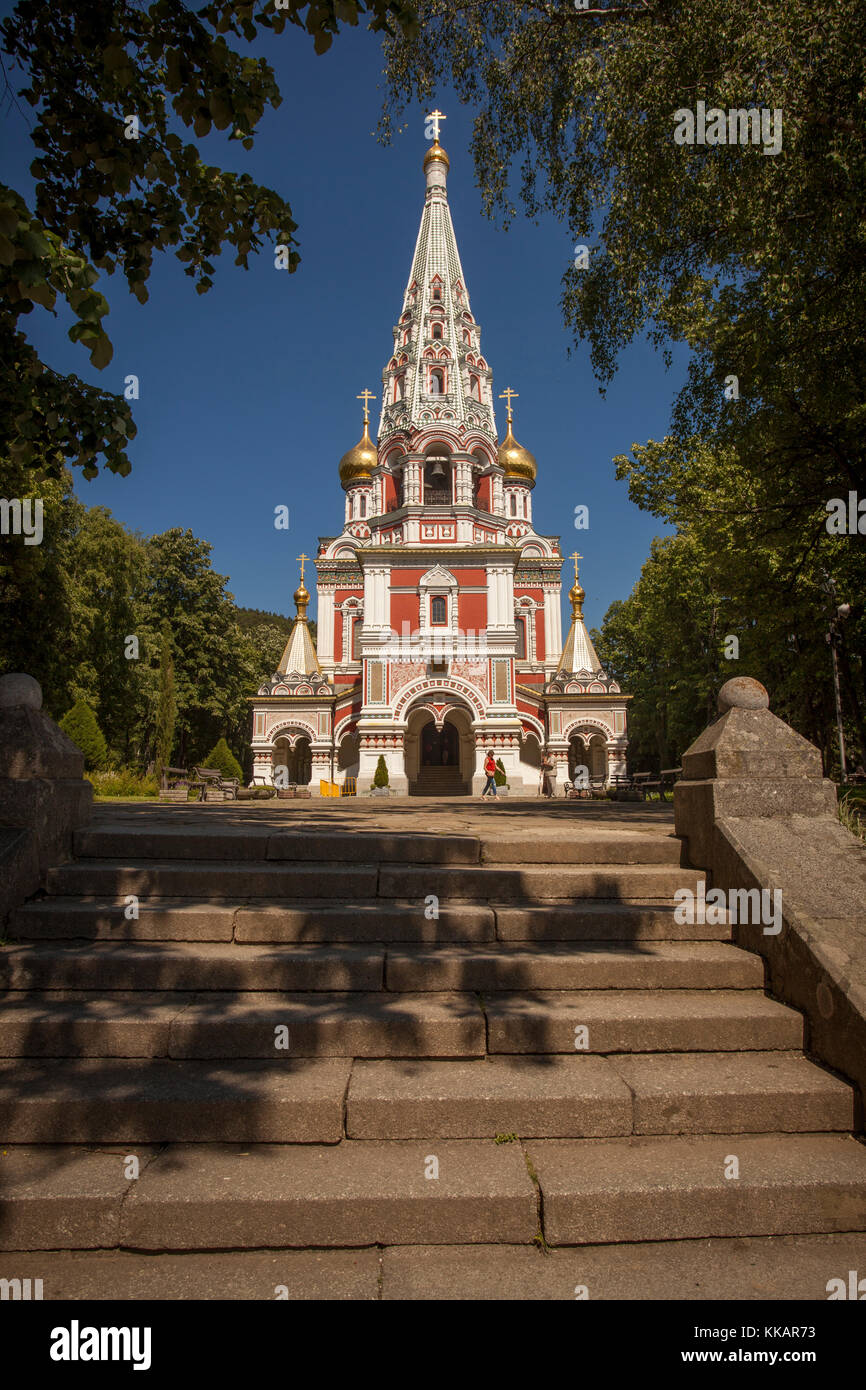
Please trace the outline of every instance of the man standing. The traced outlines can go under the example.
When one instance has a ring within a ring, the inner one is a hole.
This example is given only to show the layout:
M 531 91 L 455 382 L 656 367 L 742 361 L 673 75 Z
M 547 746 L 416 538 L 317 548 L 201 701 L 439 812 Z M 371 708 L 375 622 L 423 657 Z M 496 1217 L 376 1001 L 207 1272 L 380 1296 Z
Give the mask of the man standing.
M 555 761 L 552 754 L 549 751 L 544 754 L 541 767 L 542 775 L 542 795 L 546 797 L 553 797 L 555 794 L 555 772 L 556 770 Z
M 494 799 L 497 797 L 497 790 L 495 777 L 496 771 L 496 764 L 493 755 L 493 750 L 488 748 L 484 764 L 484 770 L 487 780 L 484 789 L 482 793 L 482 797 L 490 793 Z

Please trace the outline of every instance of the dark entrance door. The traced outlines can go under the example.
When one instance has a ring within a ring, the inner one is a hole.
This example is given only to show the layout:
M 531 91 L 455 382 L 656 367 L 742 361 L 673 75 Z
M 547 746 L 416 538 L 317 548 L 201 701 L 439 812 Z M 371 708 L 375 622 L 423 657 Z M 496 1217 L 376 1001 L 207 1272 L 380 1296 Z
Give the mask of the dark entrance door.
M 451 767 L 459 770 L 459 736 L 456 727 L 446 720 L 441 730 L 437 730 L 432 721 L 423 728 L 421 739 L 421 767 Z

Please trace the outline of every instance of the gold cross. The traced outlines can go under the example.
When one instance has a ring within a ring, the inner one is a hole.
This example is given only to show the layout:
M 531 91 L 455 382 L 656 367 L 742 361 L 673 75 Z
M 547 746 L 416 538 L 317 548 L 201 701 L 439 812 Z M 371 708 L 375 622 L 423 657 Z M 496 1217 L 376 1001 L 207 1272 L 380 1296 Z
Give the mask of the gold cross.
M 499 399 L 507 398 L 507 420 L 509 424 L 513 422 L 513 413 L 512 398 L 519 398 L 519 394 L 511 388 L 507 388 L 500 395 Z
M 585 557 L 576 552 L 575 552 L 569 557 L 574 561 L 575 567 L 575 582 L 578 578 L 578 561 Z
M 375 393 L 371 392 L 367 389 L 356 397 L 364 401 L 364 423 L 369 423 L 369 401 L 376 399 Z
M 435 110 L 425 118 L 426 122 L 433 124 L 435 141 L 438 143 L 439 139 L 439 122 L 447 118 L 444 114 L 437 110 Z
M 303 584 L 304 574 L 304 569 L 305 563 L 309 561 L 310 556 L 308 558 L 303 552 L 300 557 L 296 557 L 301 566 L 301 581 Z

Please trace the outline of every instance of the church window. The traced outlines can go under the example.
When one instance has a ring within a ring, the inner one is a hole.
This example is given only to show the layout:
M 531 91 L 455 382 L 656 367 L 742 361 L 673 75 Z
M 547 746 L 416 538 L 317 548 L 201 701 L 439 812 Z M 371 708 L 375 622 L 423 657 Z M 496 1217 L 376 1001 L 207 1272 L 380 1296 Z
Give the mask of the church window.
M 396 402 L 404 400 L 405 380 L 405 376 L 402 374 L 394 379 L 394 401 Z
M 516 516 L 516 497 L 514 493 L 511 493 L 509 498 L 510 502 L 510 516 Z
M 470 377 L 470 394 L 474 396 L 477 400 L 481 401 L 481 390 L 479 377 L 472 375 Z
M 359 514 L 361 518 L 365 518 L 367 514 L 367 499 L 366 495 L 361 495 L 360 500 Z
M 443 369 L 439 368 L 435 368 L 430 370 L 430 393 L 438 395 L 445 394 L 445 373 Z
M 441 289 L 438 286 L 433 288 L 432 296 L 433 301 L 441 301 L 442 297 Z
M 437 322 L 432 325 L 432 335 L 433 339 L 441 340 L 443 337 L 443 325 Z
M 519 660 L 526 660 L 526 622 L 525 618 L 518 617 L 515 624 L 517 635 L 517 644 L 516 655 Z
M 403 346 L 408 345 L 411 341 L 411 328 L 405 330 L 403 337 Z
M 431 599 L 431 625 L 446 625 L 447 621 L 447 614 L 446 597 L 439 595 L 434 595 Z

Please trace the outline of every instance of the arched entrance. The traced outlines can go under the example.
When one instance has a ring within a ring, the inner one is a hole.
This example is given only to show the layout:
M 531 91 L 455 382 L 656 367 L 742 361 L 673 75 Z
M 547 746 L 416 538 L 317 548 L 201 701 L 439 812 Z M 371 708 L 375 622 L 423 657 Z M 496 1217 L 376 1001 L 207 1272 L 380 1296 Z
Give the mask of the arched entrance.
M 438 719 L 429 706 L 420 705 L 410 711 L 406 736 L 404 741 L 405 763 L 410 795 L 429 796 L 469 795 L 474 769 L 474 737 L 472 731 L 472 717 L 469 710 L 457 705 L 449 705 L 447 712 L 441 711 Z
M 436 728 L 433 718 L 423 728 L 421 734 L 421 770 L 436 767 L 448 767 L 459 770 L 460 755 L 459 735 L 456 727 L 447 717 L 441 729 Z
M 309 737 L 302 735 L 294 737 L 284 736 L 277 739 L 274 745 L 273 760 L 273 772 L 275 777 L 279 768 L 287 769 L 280 776 L 284 785 L 308 785 L 311 780 L 312 769 L 311 748 Z
M 587 768 L 591 779 L 607 778 L 607 762 L 606 741 L 603 735 L 590 729 L 571 736 L 569 744 L 569 779 L 573 781 L 577 767 L 582 766 Z

